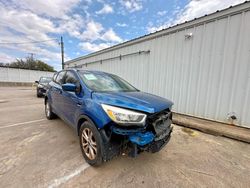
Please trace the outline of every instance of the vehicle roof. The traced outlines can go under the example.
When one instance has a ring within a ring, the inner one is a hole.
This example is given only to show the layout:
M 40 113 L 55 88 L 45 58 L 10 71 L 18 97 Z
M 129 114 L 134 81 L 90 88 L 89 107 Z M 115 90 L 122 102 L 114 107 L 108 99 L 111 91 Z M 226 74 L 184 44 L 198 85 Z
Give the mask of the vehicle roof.
M 53 78 L 50 76 L 42 76 L 39 78 Z
M 71 70 L 76 72 L 80 71 L 88 73 L 102 74 L 111 74 L 106 72 L 94 70 L 87 70 L 72 68 L 67 68 L 69 69 L 64 69 L 64 71 Z

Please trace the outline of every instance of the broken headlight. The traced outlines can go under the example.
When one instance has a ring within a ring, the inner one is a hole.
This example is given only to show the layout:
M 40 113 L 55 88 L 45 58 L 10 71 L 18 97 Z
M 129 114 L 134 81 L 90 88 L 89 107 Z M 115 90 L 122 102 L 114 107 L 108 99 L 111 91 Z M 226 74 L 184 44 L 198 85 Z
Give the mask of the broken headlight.
M 102 104 L 102 107 L 106 113 L 110 118 L 110 119 L 119 124 L 130 125 L 145 125 L 145 122 L 147 115 L 142 113 L 137 112 L 125 109 L 117 107 L 104 104 Z

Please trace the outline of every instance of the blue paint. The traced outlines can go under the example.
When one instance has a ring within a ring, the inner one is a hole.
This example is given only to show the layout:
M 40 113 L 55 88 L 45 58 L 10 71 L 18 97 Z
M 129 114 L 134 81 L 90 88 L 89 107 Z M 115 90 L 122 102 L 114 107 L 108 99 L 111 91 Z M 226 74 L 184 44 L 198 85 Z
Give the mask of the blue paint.
M 173 104 L 172 102 L 166 99 L 150 94 L 143 92 L 108 92 L 106 93 L 93 93 L 93 99 L 98 101 L 99 103 L 103 103 L 111 105 L 130 109 L 135 110 L 141 111 L 149 113 L 154 113 L 159 112 L 166 109 L 166 108 L 170 108 Z
M 143 146 L 148 144 L 152 142 L 153 141 L 155 136 L 154 135 L 152 132 L 147 132 L 143 133 L 139 132 L 138 133 L 130 135 L 129 138 L 129 139 L 131 142 L 140 146 Z
M 65 91 L 69 91 L 72 92 L 76 91 L 76 85 L 71 83 L 67 83 L 62 85 L 62 89 Z

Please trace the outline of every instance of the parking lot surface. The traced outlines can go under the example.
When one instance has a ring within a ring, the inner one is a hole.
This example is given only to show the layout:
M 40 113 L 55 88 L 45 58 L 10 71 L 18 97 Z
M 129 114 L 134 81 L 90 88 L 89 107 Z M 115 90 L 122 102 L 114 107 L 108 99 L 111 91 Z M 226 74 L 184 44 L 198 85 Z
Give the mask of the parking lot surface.
M 119 156 L 97 168 L 91 167 L 84 161 L 80 149 L 77 136 L 72 129 L 61 120 L 57 119 L 50 121 L 45 118 L 44 111 L 43 98 L 36 98 L 35 91 L 28 88 L 0 87 L 0 187 L 109 187 L 208 187 L 249 187 L 250 183 L 250 145 L 244 143 L 221 137 L 217 137 L 174 125 L 174 130 L 169 144 L 160 152 L 155 154 L 147 153 L 143 153 L 136 158 L 131 158 L 125 155 Z

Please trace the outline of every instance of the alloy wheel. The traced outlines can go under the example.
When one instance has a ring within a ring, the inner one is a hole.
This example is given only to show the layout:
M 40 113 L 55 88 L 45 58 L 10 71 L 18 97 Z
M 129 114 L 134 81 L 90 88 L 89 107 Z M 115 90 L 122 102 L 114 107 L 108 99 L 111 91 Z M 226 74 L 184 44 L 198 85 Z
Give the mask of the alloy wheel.
M 46 104 L 46 108 L 45 109 L 47 117 L 51 116 L 50 115 L 50 106 L 48 102 Z
M 83 151 L 90 160 L 94 160 L 96 158 L 97 152 L 97 144 L 95 139 L 93 135 L 93 133 L 89 128 L 85 128 L 82 132 L 81 138 Z

